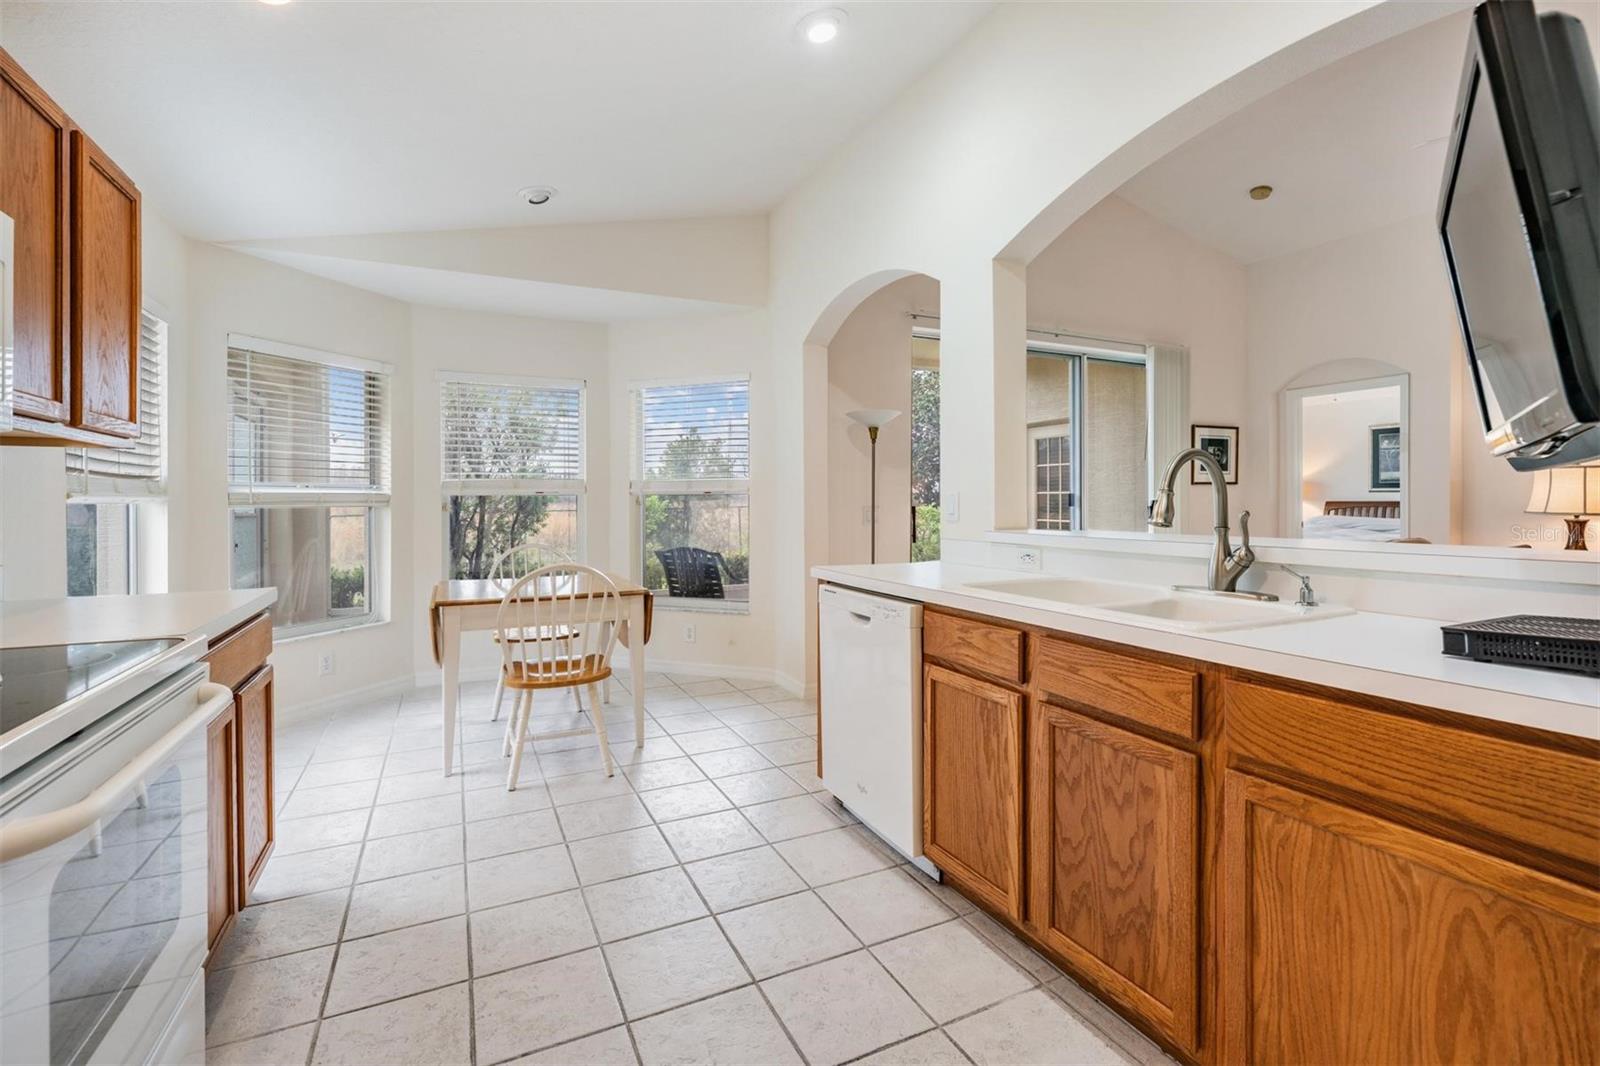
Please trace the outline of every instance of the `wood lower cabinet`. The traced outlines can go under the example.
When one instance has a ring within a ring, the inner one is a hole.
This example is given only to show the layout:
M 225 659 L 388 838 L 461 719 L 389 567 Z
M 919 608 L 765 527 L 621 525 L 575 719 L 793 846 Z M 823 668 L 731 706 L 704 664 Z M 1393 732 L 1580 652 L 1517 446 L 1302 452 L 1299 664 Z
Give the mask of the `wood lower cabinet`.
M 1010 623 L 929 609 L 936 640 L 925 643 L 924 740 L 925 851 L 951 882 L 1180 1059 L 1203 1064 L 1600 1063 L 1600 744 Z
M 1600 899 L 1593 890 L 1282 785 L 1230 770 L 1225 781 L 1225 860 L 1221 876 L 1227 960 L 1220 1061 L 1268 1063 L 1592 1063 L 1600 1049 Z
M 1029 924 L 1043 942 L 1095 982 L 1100 990 L 1187 1049 L 1195 1048 L 1199 973 L 1198 852 L 1199 759 L 1185 750 L 1050 704 L 1034 702 L 1030 718 L 1029 847 L 1030 889 Z
M 1023 698 L 1021 693 L 935 665 L 924 668 L 923 738 L 924 760 L 924 853 L 993 908 L 1020 921 L 1023 902 Z
M 229 928 L 238 909 L 238 839 L 236 830 L 238 734 L 236 708 L 230 706 L 209 725 L 207 734 L 208 800 L 208 912 L 207 949 L 214 949 Z
M 271 649 L 271 620 L 264 612 L 211 642 L 206 658 L 213 682 L 230 687 L 234 694 L 233 705 L 213 725 L 210 758 L 210 887 L 212 948 L 225 932 L 234 915 L 249 903 L 249 891 L 262 872 L 275 841 L 273 732 L 274 726 L 273 669 L 265 660 Z
M 275 837 L 275 816 L 273 808 L 273 671 L 271 665 L 263 665 L 236 692 L 235 701 L 239 738 L 238 782 L 238 837 L 240 846 L 238 900 L 241 907 L 247 904 L 246 893 L 258 878 L 270 854 Z

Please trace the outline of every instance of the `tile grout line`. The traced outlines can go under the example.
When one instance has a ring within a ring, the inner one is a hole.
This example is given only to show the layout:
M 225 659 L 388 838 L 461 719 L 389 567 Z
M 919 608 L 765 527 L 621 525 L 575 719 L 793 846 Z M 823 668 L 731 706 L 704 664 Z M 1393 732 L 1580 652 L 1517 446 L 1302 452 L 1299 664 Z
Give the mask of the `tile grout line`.
M 310 1045 L 306 1049 L 306 1066 L 311 1066 L 317 1054 L 317 1040 L 322 1038 L 322 1021 L 328 1011 L 328 997 L 333 996 L 333 981 L 339 970 L 339 953 L 344 946 L 344 932 L 350 921 L 350 907 L 355 900 L 355 892 L 362 869 L 362 861 L 366 854 L 366 832 L 370 831 L 374 813 L 378 808 L 375 803 L 366 809 L 366 827 L 362 832 L 362 841 L 355 856 L 355 868 L 350 871 L 349 892 L 344 899 L 344 913 L 339 920 L 339 934 L 333 945 L 333 959 L 328 960 L 328 978 L 322 989 L 322 999 L 318 1000 L 315 1027 L 310 1033 Z M 389 762 L 389 746 L 384 748 L 384 763 Z M 395 715 L 400 707 L 400 698 L 395 698 Z M 390 730 L 389 741 L 394 744 L 394 731 Z M 373 788 L 373 800 L 378 796 L 378 791 Z
M 322 994 L 319 1001 L 311 1037 L 306 1054 L 306 1066 L 312 1066 L 328 1001 L 337 969 L 344 930 L 347 924 L 366 843 L 366 830 L 370 828 L 374 807 L 369 807 L 367 821 L 359 847 L 347 892 L 344 912 L 341 918 Z M 384 756 L 386 763 L 388 754 L 386 745 Z M 322 736 L 326 737 L 327 730 L 325 726 Z M 397 697 L 396 705 L 398 713 L 399 701 Z M 392 743 L 392 731 L 389 737 Z

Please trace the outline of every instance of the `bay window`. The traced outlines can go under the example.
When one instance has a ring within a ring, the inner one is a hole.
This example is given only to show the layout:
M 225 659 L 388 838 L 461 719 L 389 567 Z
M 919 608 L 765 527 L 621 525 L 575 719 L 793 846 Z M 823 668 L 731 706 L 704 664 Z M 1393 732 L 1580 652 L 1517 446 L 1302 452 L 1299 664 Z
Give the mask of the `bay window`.
M 228 359 L 228 462 L 231 549 L 230 584 L 233 588 L 277 587 L 279 599 L 271 611 L 280 636 L 340 628 L 378 619 L 380 545 L 390 503 L 388 367 L 383 364 L 252 338 L 230 336 Z
M 164 581 L 164 570 L 153 557 L 141 567 L 140 525 L 159 530 L 162 525 L 166 480 L 164 417 L 166 404 L 167 322 L 147 311 L 141 311 L 138 342 L 139 435 L 129 447 L 68 449 L 65 460 L 67 477 L 66 554 L 68 595 L 122 595 L 159 590 Z M 162 539 L 152 536 L 152 549 Z
M 440 443 L 447 579 L 487 578 L 493 561 L 508 549 L 532 543 L 548 561 L 577 560 L 582 554 L 582 516 L 585 493 L 584 414 L 585 388 L 582 382 L 451 374 L 440 379 Z
M 665 598 L 667 607 L 741 611 L 748 609 L 750 564 L 748 380 L 741 378 L 640 385 L 634 389 L 634 468 L 632 490 L 641 583 Z

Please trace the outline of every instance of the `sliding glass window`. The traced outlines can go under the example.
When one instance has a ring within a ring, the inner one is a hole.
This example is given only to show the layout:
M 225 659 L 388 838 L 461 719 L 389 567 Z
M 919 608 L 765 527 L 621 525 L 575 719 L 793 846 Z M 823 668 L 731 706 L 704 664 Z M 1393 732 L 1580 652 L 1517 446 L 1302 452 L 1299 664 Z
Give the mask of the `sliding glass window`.
M 1079 351 L 1030 349 L 1027 356 L 1026 383 L 1027 452 L 1030 526 L 1042 530 L 1140 530 L 1145 528 L 1149 476 L 1148 471 L 1149 432 L 1145 360 L 1139 356 L 1107 356 Z

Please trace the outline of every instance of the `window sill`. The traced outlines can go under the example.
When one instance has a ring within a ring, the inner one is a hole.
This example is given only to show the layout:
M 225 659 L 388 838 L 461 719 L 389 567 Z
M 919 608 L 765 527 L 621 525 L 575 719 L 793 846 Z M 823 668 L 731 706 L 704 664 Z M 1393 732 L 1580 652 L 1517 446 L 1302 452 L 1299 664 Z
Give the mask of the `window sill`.
M 745 616 L 751 613 L 748 601 L 722 601 L 720 606 L 714 601 L 701 601 L 683 598 L 673 598 L 657 593 L 655 597 L 655 609 L 660 610 L 687 613 L 736 616 Z
M 388 625 L 390 620 L 385 618 L 368 617 L 358 620 L 321 622 L 283 628 L 273 628 L 273 645 L 293 644 L 317 638 L 344 634 L 359 630 L 370 629 Z

